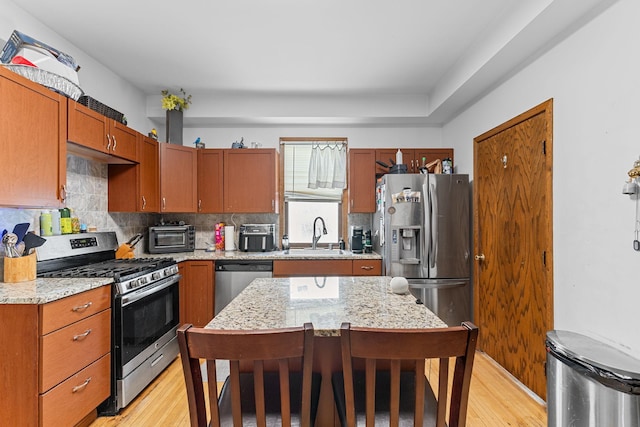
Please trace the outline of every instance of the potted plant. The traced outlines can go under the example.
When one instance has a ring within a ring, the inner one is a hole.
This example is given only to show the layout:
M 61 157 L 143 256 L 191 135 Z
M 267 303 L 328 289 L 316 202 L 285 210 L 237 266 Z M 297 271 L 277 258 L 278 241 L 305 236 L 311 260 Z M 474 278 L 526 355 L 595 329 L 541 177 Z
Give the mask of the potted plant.
M 171 94 L 167 89 L 161 91 L 162 97 L 162 108 L 166 110 L 166 142 L 182 145 L 183 123 L 183 111 L 189 108 L 189 104 L 191 104 L 191 95 L 187 95 L 183 88 L 180 88 L 180 95 Z

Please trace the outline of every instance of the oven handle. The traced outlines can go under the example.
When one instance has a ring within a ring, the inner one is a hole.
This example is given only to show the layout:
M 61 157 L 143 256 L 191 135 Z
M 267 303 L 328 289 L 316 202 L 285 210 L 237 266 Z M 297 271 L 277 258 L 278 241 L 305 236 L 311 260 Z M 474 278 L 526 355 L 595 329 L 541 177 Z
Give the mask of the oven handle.
M 162 280 L 156 284 L 142 289 L 133 293 L 122 296 L 121 300 L 122 304 L 122 307 L 124 307 L 139 300 L 148 296 L 154 293 L 162 290 L 174 284 L 178 283 L 181 276 L 177 274 Z

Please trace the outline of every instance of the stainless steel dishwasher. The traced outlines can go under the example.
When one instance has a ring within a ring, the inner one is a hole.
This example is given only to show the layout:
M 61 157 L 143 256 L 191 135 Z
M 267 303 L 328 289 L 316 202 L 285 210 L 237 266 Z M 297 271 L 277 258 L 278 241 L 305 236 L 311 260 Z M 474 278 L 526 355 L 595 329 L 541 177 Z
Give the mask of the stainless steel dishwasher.
M 270 260 L 216 260 L 215 265 L 215 316 L 250 284 L 255 278 L 272 278 L 273 262 Z

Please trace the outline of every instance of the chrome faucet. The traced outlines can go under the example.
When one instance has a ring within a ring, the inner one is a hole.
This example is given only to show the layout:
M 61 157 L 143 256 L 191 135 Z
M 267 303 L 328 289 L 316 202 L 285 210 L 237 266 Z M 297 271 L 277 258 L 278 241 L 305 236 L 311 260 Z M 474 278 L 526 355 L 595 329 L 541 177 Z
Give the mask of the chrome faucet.
M 316 250 L 316 246 L 318 241 L 321 237 L 321 235 L 316 236 L 316 227 L 317 221 L 319 218 L 322 224 L 322 234 L 327 234 L 327 231 L 325 223 L 322 217 L 317 217 L 314 219 L 313 226 L 312 249 Z

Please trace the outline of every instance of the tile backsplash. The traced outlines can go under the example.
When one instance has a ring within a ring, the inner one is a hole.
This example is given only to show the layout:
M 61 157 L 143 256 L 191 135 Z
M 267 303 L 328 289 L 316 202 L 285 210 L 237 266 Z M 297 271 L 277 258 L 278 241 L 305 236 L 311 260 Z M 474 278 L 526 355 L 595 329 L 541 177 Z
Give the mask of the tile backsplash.
M 214 244 L 214 224 L 220 222 L 236 226 L 236 245 L 238 228 L 242 223 L 275 223 L 278 228 L 279 214 L 174 214 L 108 213 L 108 165 L 73 155 L 67 155 L 67 207 L 71 208 L 80 221 L 88 226 L 95 226 L 100 231 L 115 231 L 119 242 L 124 243 L 137 233 L 145 233 L 148 227 L 160 222 L 181 221 L 196 226 L 196 249 L 205 249 Z M 40 232 L 39 223 L 40 209 L 0 208 L 0 229 L 12 230 L 15 224 L 26 222 L 31 224 L 30 231 Z M 349 225 L 362 225 L 371 228 L 371 214 L 355 214 L 348 217 Z M 141 256 L 144 250 L 144 244 L 139 244 L 136 248 L 136 255 Z

